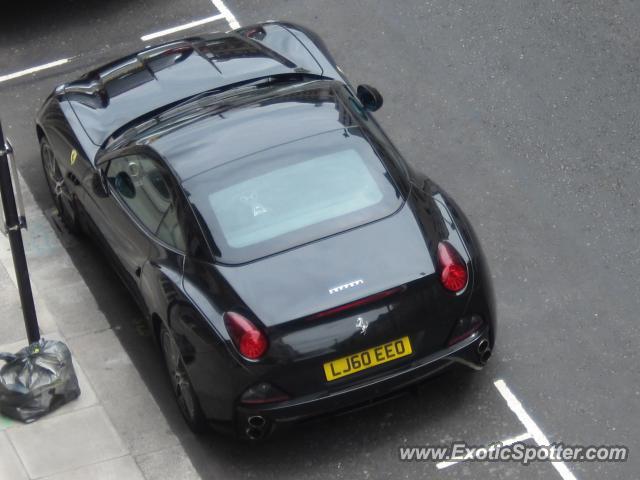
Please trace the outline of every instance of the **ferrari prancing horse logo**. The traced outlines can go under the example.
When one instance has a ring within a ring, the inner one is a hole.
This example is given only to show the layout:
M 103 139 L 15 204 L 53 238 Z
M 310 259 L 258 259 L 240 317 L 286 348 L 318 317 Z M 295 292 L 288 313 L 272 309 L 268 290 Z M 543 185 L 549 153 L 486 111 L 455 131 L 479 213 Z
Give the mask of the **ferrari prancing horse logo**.
M 368 327 L 368 322 L 361 317 L 358 317 L 356 321 L 356 328 L 359 328 L 361 334 L 365 334 Z
M 72 165 L 73 166 L 76 162 L 78 154 L 77 150 L 73 149 L 71 152 L 70 159 L 70 165 Z

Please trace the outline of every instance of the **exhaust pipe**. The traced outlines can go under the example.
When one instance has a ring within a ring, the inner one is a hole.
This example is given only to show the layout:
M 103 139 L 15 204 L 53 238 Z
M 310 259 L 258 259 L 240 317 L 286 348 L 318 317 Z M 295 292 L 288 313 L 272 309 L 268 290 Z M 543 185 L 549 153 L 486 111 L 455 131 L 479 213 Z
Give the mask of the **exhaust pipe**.
M 250 440 L 258 440 L 262 438 L 265 434 L 265 428 L 267 424 L 267 420 L 262 416 L 256 415 L 257 416 L 252 416 L 247 419 L 248 426 L 245 432 L 247 436 Z
M 484 365 L 487 363 L 492 354 L 491 349 L 487 349 L 482 355 L 481 353 L 480 360 L 481 364 Z
M 250 416 L 247 421 L 250 426 L 256 428 L 260 429 L 264 427 L 266 424 L 266 420 L 264 417 L 260 416 Z
M 484 338 L 477 344 L 477 350 L 479 361 L 481 365 L 485 365 L 491 356 L 491 351 L 488 339 Z

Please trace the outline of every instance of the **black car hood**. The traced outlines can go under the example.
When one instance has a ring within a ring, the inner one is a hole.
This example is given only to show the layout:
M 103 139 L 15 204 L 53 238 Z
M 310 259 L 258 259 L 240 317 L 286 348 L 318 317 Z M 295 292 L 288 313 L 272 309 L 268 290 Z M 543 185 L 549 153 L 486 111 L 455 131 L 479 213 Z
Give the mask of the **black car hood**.
M 264 259 L 240 266 L 216 266 L 219 273 L 251 311 L 268 327 L 299 318 L 340 305 L 398 286 L 434 273 L 435 269 L 430 249 L 411 209 L 406 203 L 397 213 L 384 219 Z M 337 291 L 329 292 L 337 287 Z
M 286 27 L 276 24 L 263 24 L 258 33 L 251 31 L 214 35 L 209 37 L 188 39 L 153 47 L 111 63 L 86 74 L 79 80 L 64 86 L 64 92 L 78 119 L 92 142 L 100 147 L 113 134 L 137 119 L 199 93 L 258 78 L 294 73 L 305 73 L 322 76 L 323 70 L 315 59 L 298 39 Z

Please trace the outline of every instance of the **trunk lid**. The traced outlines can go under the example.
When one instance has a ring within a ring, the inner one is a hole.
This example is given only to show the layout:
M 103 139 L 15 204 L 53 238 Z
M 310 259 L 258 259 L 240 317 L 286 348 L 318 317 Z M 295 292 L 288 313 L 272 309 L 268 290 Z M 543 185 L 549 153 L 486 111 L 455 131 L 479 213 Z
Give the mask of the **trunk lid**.
M 435 272 L 434 262 L 411 210 L 406 205 L 396 214 L 376 222 L 278 254 L 245 265 L 233 266 L 218 266 L 218 270 L 247 306 L 268 329 L 273 327 L 351 302 L 430 275 Z

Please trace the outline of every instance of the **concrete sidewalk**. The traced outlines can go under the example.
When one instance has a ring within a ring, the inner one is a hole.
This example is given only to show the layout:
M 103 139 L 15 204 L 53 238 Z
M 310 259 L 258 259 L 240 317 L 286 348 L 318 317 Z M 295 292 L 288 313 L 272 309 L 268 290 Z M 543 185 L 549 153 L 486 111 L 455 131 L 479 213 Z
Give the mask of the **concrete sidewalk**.
M 22 181 L 29 230 L 23 233 L 40 326 L 43 338 L 59 339 L 66 342 L 72 353 L 82 392 L 80 398 L 32 424 L 26 425 L 0 416 L 0 480 L 40 479 L 59 480 L 92 479 L 129 480 L 200 479 L 177 438 L 172 432 L 155 401 L 97 305 L 96 301 L 70 259 L 48 220 L 38 208 Z M 27 344 L 11 256 L 7 238 L 0 235 L 0 351 L 15 352 Z

